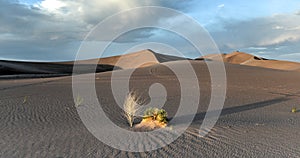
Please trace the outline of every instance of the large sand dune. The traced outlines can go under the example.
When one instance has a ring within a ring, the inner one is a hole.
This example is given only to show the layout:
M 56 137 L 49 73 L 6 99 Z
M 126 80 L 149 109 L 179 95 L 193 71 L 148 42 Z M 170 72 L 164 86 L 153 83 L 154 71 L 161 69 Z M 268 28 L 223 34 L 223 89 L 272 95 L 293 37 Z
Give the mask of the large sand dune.
M 296 71 L 300 71 L 300 63 L 287 61 L 273 60 L 271 60 L 255 56 L 242 52 L 232 52 L 234 53 L 226 54 L 222 54 L 223 61 L 226 62 L 234 64 L 238 64 L 251 66 L 255 66 L 267 68 L 282 70 Z M 210 54 L 212 55 L 203 56 L 202 59 L 219 60 L 218 56 L 214 54 Z
M 299 100 L 300 94 L 299 87 L 300 73 L 291 71 L 281 71 L 240 65 L 226 64 L 227 82 L 227 93 L 224 108 L 216 125 L 208 135 L 203 138 L 198 137 L 199 127 L 203 120 L 210 98 L 210 79 L 208 70 L 204 61 L 190 61 L 193 66 L 198 77 L 201 95 L 197 113 L 193 122 L 184 134 L 180 136 L 177 140 L 169 145 L 154 151 L 134 153 L 117 150 L 99 141 L 89 132 L 81 121 L 74 105 L 72 94 L 72 82 L 71 77 L 65 77 L 46 79 L 36 79 L 30 82 L 26 80 L 17 80 L 17 86 L 14 80 L 0 80 L 2 87 L 0 91 L 0 157 L 11 158 L 28 157 L 32 158 L 47 157 L 299 157 L 300 153 L 300 132 L 300 114 L 289 112 L 294 105 L 299 108 Z M 149 100 L 148 89 L 150 85 L 157 82 L 164 85 L 168 94 L 165 108 L 171 119 L 176 112 L 180 94 L 179 83 L 175 75 L 164 64 L 160 64 L 138 69 L 132 74 L 130 88 L 137 89 L 145 100 Z M 121 110 L 115 102 L 111 90 L 111 72 L 105 72 L 96 74 L 96 86 L 98 98 L 108 117 L 120 127 L 130 130 L 125 119 L 121 114 Z M 182 61 L 168 62 L 173 66 L 182 67 Z M 151 141 L 159 143 L 165 139 L 153 137 Z M 119 74 L 126 73 L 128 69 L 114 72 Z M 80 107 L 82 111 L 90 105 L 84 105 Z M 196 85 L 191 84 L 187 87 L 192 88 Z M 116 131 L 110 131 L 113 135 Z M 131 145 L 130 142 L 123 145 Z M 186 76 L 185 80 L 190 79 Z
M 84 60 L 76 61 L 78 72 L 83 73 L 95 72 L 111 71 L 114 69 L 129 69 L 149 66 L 165 62 L 179 60 L 184 60 L 185 58 L 178 57 L 166 55 L 156 53 L 151 50 L 147 49 L 148 50 L 144 50 L 137 52 L 131 53 L 123 55 L 104 58 L 98 59 Z M 0 60 L 0 74 L 2 78 L 8 75 L 12 77 L 44 77 L 56 75 L 65 75 L 72 74 L 73 67 L 74 61 L 66 62 L 34 62 L 8 61 Z M 94 70 L 94 64 L 97 64 L 96 70 Z
M 97 59 L 85 60 L 81 61 L 77 61 L 77 63 L 82 64 L 95 64 L 95 63 L 107 65 L 113 65 L 123 69 L 127 69 L 138 68 L 149 66 L 165 62 L 180 60 L 186 60 L 186 58 L 184 58 L 173 56 L 162 54 L 157 53 L 149 49 L 145 49 L 147 50 L 143 50 L 136 52 L 130 53 L 122 55 L 115 56 Z M 69 64 L 73 64 L 73 62 L 66 62 Z

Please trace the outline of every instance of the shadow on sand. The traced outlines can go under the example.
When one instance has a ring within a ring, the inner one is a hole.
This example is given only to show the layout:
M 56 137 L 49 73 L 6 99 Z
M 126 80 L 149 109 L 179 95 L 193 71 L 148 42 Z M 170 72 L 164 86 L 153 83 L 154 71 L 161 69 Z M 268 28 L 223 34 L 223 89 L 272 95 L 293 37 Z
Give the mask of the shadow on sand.
M 214 111 L 197 113 L 194 118 L 193 121 L 193 123 L 197 121 L 202 121 L 204 118 L 207 113 L 208 115 L 209 116 L 216 116 L 220 111 L 220 110 L 222 111 L 220 115 L 221 116 L 237 113 L 241 112 L 255 109 L 273 105 L 279 103 L 289 100 L 290 100 L 289 98 L 285 97 L 279 97 L 281 98 L 277 98 L 264 101 L 247 104 L 240 106 L 233 107 L 217 110 Z M 187 115 L 185 116 L 180 116 L 176 118 L 176 124 L 189 123 L 185 120 L 189 120 L 192 116 L 193 115 Z M 173 118 L 168 119 L 171 121 L 172 119 Z

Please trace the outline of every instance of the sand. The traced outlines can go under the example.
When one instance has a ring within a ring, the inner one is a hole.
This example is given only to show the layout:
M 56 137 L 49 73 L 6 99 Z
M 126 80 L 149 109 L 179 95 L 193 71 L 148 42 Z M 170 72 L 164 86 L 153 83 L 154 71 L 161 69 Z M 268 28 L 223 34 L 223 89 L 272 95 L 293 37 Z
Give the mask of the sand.
M 250 66 L 254 66 L 268 68 L 281 70 L 296 71 L 300 72 L 300 63 L 287 61 L 273 60 L 271 60 L 255 56 L 242 52 L 233 52 L 229 54 L 222 54 L 223 61 L 226 62 L 233 64 L 237 64 Z M 219 60 L 215 54 L 211 54 L 197 59 L 204 59 L 215 60 Z
M 28 157 L 32 158 L 49 157 L 300 157 L 300 113 L 290 113 L 291 109 L 295 106 L 300 110 L 300 93 L 299 86 L 300 74 L 297 72 L 276 70 L 232 64 L 226 64 L 227 80 L 227 94 L 224 108 L 218 122 L 209 134 L 203 138 L 198 137 L 199 129 L 205 114 L 210 98 L 210 78 L 204 61 L 191 61 L 199 80 L 201 98 L 198 110 L 193 122 L 183 135 L 179 137 L 176 141 L 169 145 L 154 151 L 136 153 L 121 151 L 108 146 L 97 140 L 86 128 L 78 116 L 72 97 L 71 76 L 29 80 L 1 80 L 0 101 L 0 157 L 7 158 Z M 168 95 L 167 104 L 164 108 L 168 113 L 170 118 L 175 114 L 179 100 L 179 83 L 173 73 L 160 64 L 141 68 L 135 71 L 131 79 L 131 88 L 138 90 L 147 101 L 147 92 L 150 84 L 157 82 L 163 84 L 167 89 Z M 114 100 L 111 93 L 110 80 L 111 72 L 105 72 L 96 74 L 96 87 L 98 97 L 109 117 L 119 126 L 125 129 L 129 128 Z M 167 63 L 181 67 L 183 62 L 176 61 Z M 129 70 L 122 70 L 115 73 L 121 73 Z M 192 89 L 195 85 L 189 85 Z M 159 142 L 156 138 L 152 140 Z

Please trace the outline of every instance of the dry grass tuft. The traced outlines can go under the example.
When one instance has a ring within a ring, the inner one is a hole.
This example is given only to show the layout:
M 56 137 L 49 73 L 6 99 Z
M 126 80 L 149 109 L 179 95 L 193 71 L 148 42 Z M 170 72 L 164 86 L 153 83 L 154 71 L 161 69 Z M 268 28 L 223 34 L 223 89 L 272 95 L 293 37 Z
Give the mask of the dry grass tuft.
M 75 101 L 75 107 L 77 107 L 81 106 L 83 102 L 83 98 L 79 96 L 78 95 Z
M 24 98 L 22 104 L 25 104 L 28 100 L 28 96 L 24 96 Z
M 128 94 L 124 102 L 124 115 L 126 118 L 131 128 L 133 125 L 134 120 L 136 117 L 137 113 L 138 109 L 139 111 L 140 105 L 138 104 L 139 98 L 135 93 L 132 92 Z

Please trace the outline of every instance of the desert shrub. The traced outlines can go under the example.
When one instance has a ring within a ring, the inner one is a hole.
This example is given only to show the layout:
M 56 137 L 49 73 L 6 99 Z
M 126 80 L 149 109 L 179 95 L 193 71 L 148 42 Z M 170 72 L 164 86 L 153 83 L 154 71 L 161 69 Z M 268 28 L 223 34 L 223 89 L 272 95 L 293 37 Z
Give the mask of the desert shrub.
M 167 123 L 167 112 L 163 109 L 154 108 L 151 108 L 147 109 L 144 113 L 144 117 L 143 115 L 144 120 L 146 118 L 152 118 L 154 120 L 158 120 L 156 121 Z
M 292 113 L 296 113 L 297 111 L 297 110 L 294 106 L 291 111 Z

